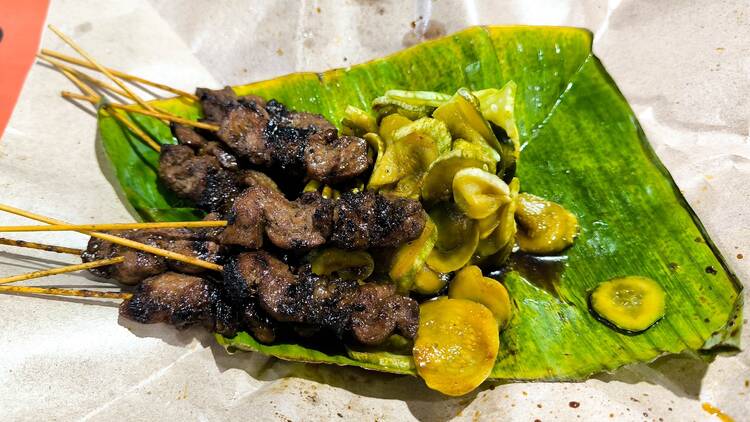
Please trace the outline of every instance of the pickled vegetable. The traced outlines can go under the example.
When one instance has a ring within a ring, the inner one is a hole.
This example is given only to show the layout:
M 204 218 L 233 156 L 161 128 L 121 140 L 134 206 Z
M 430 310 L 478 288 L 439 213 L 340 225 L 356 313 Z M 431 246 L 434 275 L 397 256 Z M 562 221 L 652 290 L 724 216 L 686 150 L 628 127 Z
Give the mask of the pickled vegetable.
M 520 151 L 520 145 L 518 131 L 515 121 L 514 109 L 515 102 L 516 85 L 512 80 L 500 89 L 489 89 L 478 91 L 473 93 L 480 103 L 480 109 L 483 116 L 490 124 L 500 144 L 500 148 L 502 171 L 497 173 L 504 173 L 514 166 L 519 157 Z
M 496 212 L 484 218 L 477 221 L 478 226 L 480 234 L 480 240 L 489 237 L 499 225 L 500 221 L 500 212 Z
M 424 178 L 421 190 L 422 198 L 426 201 L 431 202 L 444 201 L 452 198 L 452 185 L 455 174 L 459 171 L 465 168 L 487 168 L 486 161 L 483 156 L 472 151 L 461 149 L 455 149 L 438 157 L 430 166 Z
M 416 275 L 420 269 L 424 267 L 426 259 L 433 249 L 438 236 L 436 225 L 428 218 L 423 231 L 418 238 L 399 247 L 392 260 L 389 272 L 389 276 L 397 285 L 400 292 L 404 293 L 409 291 L 414 283 Z
M 376 189 L 394 183 L 410 175 L 417 176 L 421 184 L 421 176 L 437 158 L 441 153 L 450 149 L 451 141 L 450 135 L 445 124 L 435 119 L 424 118 L 393 129 L 387 136 L 393 141 L 387 144 L 382 159 L 377 162 L 370 179 L 369 188 Z
M 476 222 L 468 218 L 452 203 L 442 203 L 430 210 L 429 215 L 437 229 L 437 238 L 434 248 L 426 259 L 427 265 L 432 269 L 441 273 L 448 273 L 460 269 L 470 260 L 479 242 L 479 232 Z
M 415 370 L 415 365 L 412 356 L 413 343 L 409 340 L 399 335 L 394 334 L 383 343 L 377 346 L 346 346 L 347 355 L 353 359 L 378 365 L 386 368 L 397 369 L 401 371 L 408 370 Z
M 492 265 L 501 265 L 507 258 L 514 247 L 517 228 L 515 217 L 518 193 L 520 186 L 519 180 L 515 177 L 509 185 L 509 191 L 510 201 L 500 208 L 498 215 L 498 224 L 493 232 L 488 236 L 480 241 L 477 248 L 475 261 L 486 261 L 491 257 Z
M 443 104 L 434 111 L 433 117 L 444 121 L 447 125 L 452 135 L 456 138 L 461 138 L 473 143 L 488 145 L 496 151 L 501 153 L 501 146 L 490 126 L 483 116 L 480 110 L 480 102 L 466 88 L 461 88 L 457 92 L 449 101 Z
M 345 110 L 343 119 L 342 120 L 342 125 L 350 129 L 352 133 L 357 136 L 362 136 L 366 133 L 377 133 L 378 129 L 377 123 L 374 117 L 367 112 L 359 108 L 351 106 L 347 106 Z
M 395 131 L 402 127 L 412 123 L 412 120 L 397 114 L 387 116 L 380 121 L 380 126 L 378 130 L 378 133 L 385 143 L 386 147 L 393 143 L 394 135 Z
M 379 118 L 383 118 L 387 116 L 397 114 L 413 120 L 430 116 L 435 108 L 427 105 L 413 105 L 408 102 L 402 101 L 392 97 L 386 96 L 381 96 L 372 101 L 372 107 Z
M 447 283 L 448 279 L 446 274 L 440 274 L 432 270 L 426 264 L 417 272 L 412 290 L 418 293 L 427 295 L 431 294 L 435 294 L 441 291 Z
M 415 106 L 422 106 L 437 107 L 450 100 L 451 95 L 430 91 L 415 91 L 393 90 L 387 90 L 384 96 L 388 98 Z
M 510 201 L 510 194 L 508 186 L 500 178 L 493 174 L 477 168 L 467 168 L 459 171 L 455 174 L 452 184 L 453 190 L 453 198 L 458 207 L 469 217 L 475 219 L 483 219 L 495 213 L 503 205 Z
M 579 228 L 576 216 L 557 203 L 526 193 L 521 193 L 518 198 L 518 204 L 516 212 L 516 219 L 520 228 L 517 234 L 517 238 L 520 249 L 525 252 L 539 254 L 550 254 L 560 252 L 572 244 L 578 233 Z
M 666 307 L 666 300 L 665 293 L 661 286 L 652 279 L 639 276 L 626 276 L 628 277 L 617 278 L 600 283 L 592 292 L 590 298 L 590 306 L 597 315 L 618 329 L 633 333 L 642 332 L 649 328 L 664 316 Z
M 351 280 L 362 280 L 366 279 L 373 273 L 374 267 L 374 262 L 372 256 L 365 251 L 350 251 L 333 248 L 329 248 L 313 252 L 310 260 L 312 272 L 318 275 L 322 275 Z
M 481 304 L 467 300 L 442 298 L 423 303 L 420 307 L 420 323 L 413 351 L 417 372 L 425 381 L 429 387 L 450 396 L 458 396 L 468 393 L 481 384 L 490 374 L 498 354 L 499 342 L 497 323 L 491 311 Z
M 499 328 L 503 328 L 508 322 L 511 316 L 511 305 L 510 298 L 506 289 L 500 282 L 491 278 L 484 277 L 480 268 L 472 265 L 473 266 L 467 266 L 459 270 L 450 284 L 448 294 L 450 298 L 459 299 L 465 299 L 480 303 L 487 307 L 493 314 L 497 322 Z

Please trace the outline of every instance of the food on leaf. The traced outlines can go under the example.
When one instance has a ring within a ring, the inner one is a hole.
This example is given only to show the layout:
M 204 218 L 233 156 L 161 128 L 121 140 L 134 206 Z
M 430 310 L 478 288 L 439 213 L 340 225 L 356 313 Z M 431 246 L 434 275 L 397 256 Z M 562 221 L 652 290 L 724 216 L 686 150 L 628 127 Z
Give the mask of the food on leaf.
M 389 277 L 399 286 L 399 290 L 405 292 L 410 290 L 420 269 L 424 267 L 425 261 L 435 245 L 438 235 L 436 227 L 430 218 L 428 218 L 422 232 L 418 238 L 399 247 L 392 260 L 389 273 Z
M 487 260 L 491 257 L 489 264 L 498 265 L 504 263 L 515 245 L 517 226 L 515 219 L 517 204 L 517 200 L 520 184 L 518 179 L 514 178 L 509 185 L 510 201 L 500 208 L 497 214 L 498 218 L 498 224 L 492 233 L 486 237 L 480 240 L 476 252 L 476 260 L 482 262 Z
M 665 315 L 666 305 L 666 295 L 662 287 L 652 279 L 640 276 L 628 276 L 609 280 L 601 283 L 593 290 L 590 296 L 590 305 L 595 314 L 613 326 L 621 330 L 634 333 L 638 333 L 646 330 L 652 326 Z
M 511 317 L 511 306 L 510 297 L 507 290 L 499 281 L 483 276 L 482 271 L 478 266 L 471 265 L 463 268 L 457 272 L 450 284 L 448 292 L 449 297 L 455 299 L 466 299 L 480 303 L 487 307 L 494 315 L 498 325 L 501 329 L 507 324 Z
M 516 213 L 516 217 L 519 227 L 517 238 L 520 249 L 525 252 L 540 254 L 550 254 L 559 252 L 572 245 L 574 240 L 578 233 L 579 227 L 576 216 L 557 203 L 526 193 L 521 193 L 518 197 L 518 203 Z
M 501 153 L 501 148 L 500 144 L 487 121 L 486 121 L 479 108 L 479 100 L 470 92 L 466 88 L 461 88 L 450 100 L 439 107 L 434 111 L 433 116 L 437 119 L 445 121 L 452 135 L 456 138 L 460 138 L 480 145 L 484 144 L 487 145 L 496 151 Z
M 489 376 L 498 354 L 499 344 L 498 326 L 492 312 L 483 305 L 469 300 L 442 297 L 435 300 L 425 302 L 420 307 L 420 321 L 413 352 L 417 371 L 429 387 L 450 396 L 458 396 L 468 393 L 481 384 Z
M 311 253 L 311 269 L 314 274 L 319 275 L 329 276 L 346 280 L 364 280 L 370 277 L 374 269 L 374 261 L 371 255 L 365 251 L 352 251 L 335 248 L 329 248 L 317 251 Z
M 423 200 L 430 202 L 444 201 L 451 198 L 453 178 L 458 171 L 465 168 L 487 168 L 485 157 L 473 151 L 462 149 L 453 149 L 452 151 L 445 153 L 436 159 L 430 166 L 424 178 L 421 191 Z
M 479 241 L 479 230 L 475 221 L 468 218 L 452 203 L 442 203 L 430 209 L 429 214 L 437 229 L 437 239 L 434 248 L 427 258 L 427 263 L 433 270 L 443 273 L 447 273 L 457 270 L 465 265 L 471 258 Z
M 447 275 L 438 273 L 429 268 L 427 265 L 423 265 L 417 272 L 414 280 L 413 291 L 425 295 L 429 295 L 436 294 L 442 290 L 447 283 L 448 279 Z
M 362 136 L 368 133 L 377 133 L 378 129 L 377 123 L 374 117 L 367 112 L 359 108 L 352 106 L 347 106 L 345 110 L 343 119 L 342 120 L 342 125 L 350 129 L 355 136 Z
M 465 168 L 456 173 L 453 180 L 453 198 L 458 207 L 469 217 L 475 219 L 483 219 L 495 213 L 501 206 L 510 201 L 509 189 L 506 183 L 501 179 L 495 175 L 478 168 Z

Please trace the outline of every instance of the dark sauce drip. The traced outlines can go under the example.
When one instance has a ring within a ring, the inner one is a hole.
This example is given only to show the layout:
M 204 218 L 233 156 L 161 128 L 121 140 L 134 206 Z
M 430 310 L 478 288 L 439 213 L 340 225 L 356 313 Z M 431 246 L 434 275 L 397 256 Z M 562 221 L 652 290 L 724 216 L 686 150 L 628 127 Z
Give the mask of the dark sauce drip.
M 491 278 L 502 279 L 509 271 L 515 271 L 535 286 L 551 293 L 554 297 L 559 297 L 557 286 L 560 284 L 562 274 L 565 269 L 567 260 L 567 256 L 563 255 L 545 256 L 532 255 L 522 252 L 518 252 L 511 255 L 505 267 L 490 272 Z

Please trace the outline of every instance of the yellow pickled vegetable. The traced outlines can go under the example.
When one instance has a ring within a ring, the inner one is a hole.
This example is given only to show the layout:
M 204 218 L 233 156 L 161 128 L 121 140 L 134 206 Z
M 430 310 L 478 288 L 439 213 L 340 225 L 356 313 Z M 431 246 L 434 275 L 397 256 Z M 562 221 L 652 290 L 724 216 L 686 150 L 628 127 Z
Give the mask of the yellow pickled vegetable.
M 476 252 L 476 256 L 479 261 L 483 261 L 490 257 L 493 257 L 492 262 L 496 265 L 501 265 L 507 259 L 515 244 L 515 238 L 517 230 L 516 222 L 514 217 L 516 212 L 518 192 L 520 188 L 520 184 L 518 179 L 514 178 L 509 185 L 510 201 L 500 208 L 498 214 L 499 222 L 494 231 L 488 236 L 479 242 Z
M 396 114 L 401 115 L 410 119 L 414 120 L 422 117 L 426 117 L 432 114 L 434 107 L 423 105 L 415 105 L 387 96 L 381 96 L 372 101 L 372 107 L 376 114 L 381 118 Z
M 500 212 L 496 212 L 484 218 L 477 221 L 478 228 L 480 233 L 480 240 L 489 237 L 495 230 L 499 226 L 500 222 Z
M 399 247 L 392 260 L 389 272 L 389 277 L 397 284 L 399 291 L 404 292 L 409 291 L 414 283 L 414 280 L 419 270 L 424 267 L 426 258 L 430 253 L 434 246 L 438 236 L 435 224 L 428 218 L 422 233 L 418 238 Z
M 479 232 L 476 222 L 466 217 L 453 203 L 443 203 L 430 209 L 429 215 L 437 229 L 437 240 L 433 249 L 426 260 L 428 266 L 439 273 L 447 273 L 457 270 L 465 265 L 471 259 L 479 241 Z
M 454 177 L 452 183 L 454 200 L 458 207 L 469 217 L 475 219 L 483 219 L 495 213 L 503 205 L 510 202 L 509 188 L 505 182 L 493 174 L 477 168 L 466 168 L 457 172 Z
M 449 101 L 443 104 L 434 111 L 433 117 L 442 120 L 447 124 L 452 135 L 456 138 L 461 138 L 477 144 L 486 144 L 497 152 L 501 152 L 501 147 L 489 124 L 485 119 L 479 109 L 480 105 L 479 101 L 466 88 L 461 88 L 457 92 Z
M 365 251 L 348 251 L 335 248 L 329 248 L 313 252 L 311 259 L 311 268 L 313 273 L 320 275 L 331 276 L 349 280 L 365 280 L 371 275 L 374 269 L 374 261 L 370 254 Z
M 559 252 L 571 245 L 578 233 L 579 228 L 576 216 L 558 204 L 527 193 L 519 194 L 516 216 L 520 229 L 517 234 L 517 238 L 520 249 L 525 252 L 540 254 L 550 254 Z
M 393 143 L 393 136 L 396 130 L 412 122 L 412 120 L 397 114 L 393 114 L 395 115 L 390 115 L 383 118 L 378 129 L 378 133 L 385 143 L 386 147 L 387 147 Z
M 487 121 L 503 129 L 508 136 L 509 141 L 496 135 L 501 144 L 502 165 L 504 170 L 508 169 L 518 160 L 520 152 L 520 144 L 518 130 L 515 121 L 514 109 L 515 103 L 516 84 L 511 80 L 500 89 L 488 89 L 474 92 L 475 97 L 479 100 L 481 113 Z
M 666 305 L 666 295 L 662 287 L 655 281 L 649 278 L 640 276 L 627 276 L 609 280 L 601 283 L 592 291 L 590 298 L 590 304 L 593 311 L 599 316 L 617 328 L 632 333 L 642 332 L 651 327 L 665 315 Z
M 422 197 L 425 201 L 432 202 L 442 201 L 450 199 L 452 195 L 452 188 L 453 178 L 458 171 L 467 168 L 487 168 L 485 157 L 472 151 L 461 149 L 455 149 L 441 155 L 430 166 L 424 178 L 421 190 Z
M 480 385 L 490 374 L 498 354 L 499 338 L 497 323 L 491 311 L 481 304 L 467 300 L 442 297 L 436 300 L 425 302 L 420 307 L 420 322 L 413 352 L 417 372 L 425 381 L 429 387 L 450 396 L 458 396 L 468 393 Z
M 375 189 L 394 183 L 408 176 L 418 176 L 421 183 L 421 174 L 425 172 L 430 165 L 441 153 L 450 149 L 451 141 L 450 135 L 445 124 L 437 120 L 429 118 L 423 118 L 399 127 L 390 132 L 385 132 L 392 141 L 390 143 L 386 142 L 386 148 L 382 159 L 377 162 L 370 179 L 369 187 Z
M 412 290 L 416 291 L 418 293 L 427 295 L 428 294 L 433 294 L 437 293 L 444 288 L 447 282 L 447 278 L 445 274 L 440 274 L 432 270 L 425 264 L 422 268 L 417 271 Z
M 498 281 L 488 277 L 484 277 L 480 268 L 472 265 L 464 267 L 456 274 L 449 287 L 448 294 L 450 298 L 459 299 L 466 299 L 480 303 L 487 307 L 494 315 L 499 328 L 503 328 L 508 322 L 511 316 L 511 304 L 509 295 L 505 287 Z
M 366 133 L 376 133 L 378 129 L 377 123 L 374 117 L 367 112 L 359 108 L 352 106 L 347 106 L 345 110 L 343 119 L 342 120 L 342 125 L 350 129 L 353 134 L 360 137 Z

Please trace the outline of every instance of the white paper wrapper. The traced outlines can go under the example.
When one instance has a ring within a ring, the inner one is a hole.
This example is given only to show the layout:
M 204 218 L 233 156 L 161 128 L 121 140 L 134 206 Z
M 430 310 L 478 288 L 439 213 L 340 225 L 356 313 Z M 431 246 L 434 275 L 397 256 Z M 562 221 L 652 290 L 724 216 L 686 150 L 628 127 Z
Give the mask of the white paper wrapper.
M 240 84 L 301 70 L 320 70 L 353 64 L 390 53 L 428 37 L 454 32 L 469 25 L 518 23 L 583 26 L 595 33 L 595 50 L 632 105 L 654 147 L 741 280 L 750 280 L 750 146 L 748 136 L 750 109 L 750 7 L 745 1 L 703 2 L 612 0 L 608 2 L 452 0 L 398 1 L 260 1 L 243 3 L 226 1 L 53 1 L 47 20 L 61 27 L 104 64 L 191 91 L 195 87 Z M 250 353 L 229 356 L 202 330 L 178 332 L 167 326 L 143 326 L 118 320 L 116 305 L 83 300 L 49 299 L 1 295 L 0 304 L 0 412 L 5 420 L 229 420 L 414 420 L 609 420 L 706 420 L 713 418 L 700 407 L 706 401 L 741 421 L 750 415 L 750 353 L 719 358 L 710 365 L 680 356 L 637 365 L 579 383 L 516 383 L 483 388 L 465 398 L 447 398 L 425 388 L 418 379 L 378 374 L 356 369 L 288 363 Z M 96 120 L 57 95 L 61 89 L 73 89 L 61 74 L 35 64 L 0 146 L 0 201 L 71 222 L 132 221 L 132 217 L 112 186 L 113 178 L 95 138 Z M 0 272 L 12 274 L 78 261 L 73 257 L 0 247 Z M 87 237 L 75 233 L 25 234 L 22 238 L 83 248 Z M 84 286 L 100 282 L 87 275 L 67 275 L 28 284 Z M 69 52 L 55 36 L 46 32 L 43 46 Z M 2 214 L 1 224 L 28 224 L 25 220 Z M 742 343 L 750 344 L 747 328 Z

